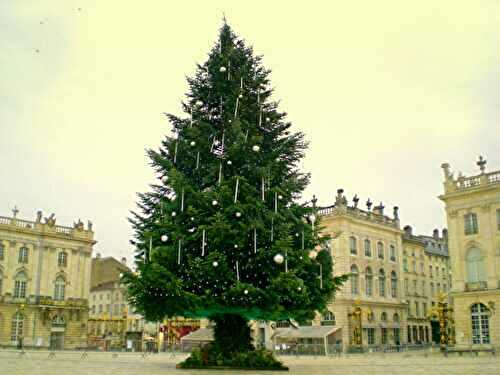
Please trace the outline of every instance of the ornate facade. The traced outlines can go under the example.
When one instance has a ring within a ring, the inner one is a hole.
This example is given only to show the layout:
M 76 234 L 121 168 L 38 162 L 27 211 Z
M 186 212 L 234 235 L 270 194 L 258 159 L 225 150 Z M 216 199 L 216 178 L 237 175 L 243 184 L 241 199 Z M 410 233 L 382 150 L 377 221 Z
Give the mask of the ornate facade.
M 371 202 L 367 201 L 367 210 L 358 209 L 359 198 L 354 197 L 353 205 L 349 205 L 340 188 L 333 206 L 321 208 L 317 212 L 321 217 L 324 232 L 332 237 L 330 250 L 334 260 L 334 275 L 350 274 L 350 278 L 337 294 L 335 300 L 321 316 L 320 323 L 325 325 L 330 320 L 342 330 L 342 343 L 344 347 L 359 348 L 380 345 L 406 344 L 407 331 L 407 306 L 402 289 L 402 257 L 403 251 L 402 234 L 398 214 L 398 208 L 394 206 L 392 218 L 384 215 L 384 208 L 382 204 L 373 208 Z
M 91 222 L 86 229 L 80 220 L 71 227 L 57 226 L 54 214 L 44 219 L 40 210 L 34 222 L 17 218 L 18 209 L 13 209 L 14 217 L 0 217 L 0 346 L 10 346 L 66 349 L 86 347 L 87 335 L 88 299 L 90 282 L 91 258 L 92 250 L 95 243 Z
M 451 296 L 454 307 L 456 342 L 457 346 L 483 346 L 500 345 L 500 315 L 496 310 L 500 304 L 500 171 L 485 173 L 486 162 L 481 156 L 477 163 L 480 169 L 480 174 L 465 178 L 460 172 L 456 178 L 451 172 L 449 164 L 443 164 L 444 178 L 444 194 L 439 197 L 446 205 L 452 273 L 452 281 Z

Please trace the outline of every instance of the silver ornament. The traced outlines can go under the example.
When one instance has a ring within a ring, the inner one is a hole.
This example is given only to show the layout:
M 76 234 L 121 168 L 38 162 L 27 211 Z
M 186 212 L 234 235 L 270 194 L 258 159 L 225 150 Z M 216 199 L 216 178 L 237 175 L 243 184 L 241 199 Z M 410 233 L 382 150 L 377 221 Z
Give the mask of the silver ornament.
M 245 296 L 246 295 L 248 294 L 248 290 L 245 289 L 244 292 Z
M 260 147 L 258 145 L 254 145 L 252 148 L 252 150 L 256 152 L 260 151 Z
M 240 99 L 243 98 L 243 94 L 239 94 L 239 96 L 238 96 Z
M 191 141 L 190 144 L 190 146 L 195 146 L 196 144 L 196 142 L 195 141 Z
M 193 221 L 194 221 L 194 217 L 191 217 L 190 220 Z
M 232 161 L 230 160 L 228 160 L 227 163 L 228 165 L 232 165 Z
M 176 212 L 174 212 L 176 211 L 172 212 L 171 216 L 174 217 L 176 216 Z
M 196 106 L 201 107 L 203 104 L 203 102 L 199 100 L 196 101 Z
M 215 261 L 212 263 L 213 267 L 217 267 L 218 266 L 218 262 L 216 261 Z
M 163 242 L 167 242 L 168 240 L 168 235 L 165 234 L 161 236 L 161 241 Z
M 234 248 L 238 248 L 238 245 L 236 244 L 235 243 Z
M 278 195 L 278 199 L 281 199 L 279 200 L 283 199 L 283 196 L 282 195 Z
M 300 287 L 298 287 L 297 290 L 300 291 L 303 289 Z
M 266 122 L 270 122 L 270 118 L 268 117 L 266 117 Z
M 277 264 L 282 264 L 284 262 L 284 258 L 283 255 L 282 255 L 278 253 L 278 254 L 275 255 L 273 259 Z
M 226 72 L 226 68 L 223 66 L 221 66 L 219 70 L 221 72 Z
M 240 216 L 241 218 L 241 212 L 236 212 L 235 216 L 239 218 Z
M 217 200 L 213 200 L 212 203 L 213 206 L 216 206 L 218 204 Z

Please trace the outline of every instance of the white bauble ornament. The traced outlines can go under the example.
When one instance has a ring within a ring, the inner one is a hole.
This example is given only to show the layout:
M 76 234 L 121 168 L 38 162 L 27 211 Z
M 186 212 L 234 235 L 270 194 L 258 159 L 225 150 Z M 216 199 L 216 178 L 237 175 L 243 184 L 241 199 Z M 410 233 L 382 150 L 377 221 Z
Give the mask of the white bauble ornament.
M 243 96 L 242 94 L 238 94 L 240 95 L 238 96 L 240 99 L 244 97 Z
M 244 292 L 245 296 L 246 295 L 248 294 L 248 290 L 245 289 Z
M 216 206 L 218 204 L 217 200 L 213 200 L 212 203 L 213 206 Z
M 275 255 L 273 259 L 277 264 L 282 264 L 284 260 L 284 259 L 283 255 L 282 255 L 278 253 L 278 254 Z
M 236 244 L 235 243 L 234 248 L 238 248 L 238 245 Z
M 298 287 L 297 290 L 300 291 L 303 289 L 300 287 Z
M 278 195 L 278 199 L 281 199 L 279 200 L 283 199 L 283 196 L 282 195 Z
M 191 233 L 193 233 L 195 230 L 194 226 L 192 229 L 191 227 L 188 231 Z
M 256 152 L 260 151 L 260 146 L 256 145 L 255 144 L 252 148 L 252 150 Z
M 235 216 L 238 218 L 241 217 L 241 212 L 236 212 Z
M 169 178 L 168 176 L 164 176 L 163 179 L 163 181 L 167 182 Z
M 194 217 L 191 217 L 190 220 L 193 221 L 194 221 Z
M 161 241 L 163 242 L 167 242 L 168 240 L 168 235 L 165 234 L 161 236 Z
M 270 122 L 270 118 L 268 117 L 266 117 L 266 122 Z
M 230 123 L 232 123 L 232 120 L 230 119 L 227 121 Z
M 315 250 L 311 250 L 309 253 L 309 257 L 312 259 L 315 259 L 317 256 L 318 255 L 316 251 Z
M 227 163 L 228 165 L 232 165 L 232 161 L 230 160 L 228 160 Z
M 218 262 L 216 261 L 215 261 L 212 263 L 213 267 L 217 267 L 218 266 Z
M 195 141 L 191 141 L 190 144 L 190 146 L 195 146 L 196 144 L 196 142 Z
M 174 212 L 176 211 L 172 212 L 171 216 L 174 217 L 176 216 L 176 212 Z
M 298 237 L 299 237 L 299 233 L 295 233 L 295 236 Z
M 217 146 L 221 143 L 220 142 L 219 140 L 215 140 L 214 143 L 215 146 Z
M 199 100 L 197 100 L 195 104 L 197 105 L 195 106 L 201 107 L 203 104 L 203 102 Z
M 299 259 L 302 260 L 303 258 L 303 256 L 299 256 Z
M 223 66 L 221 66 L 219 70 L 221 72 L 226 72 L 226 68 Z

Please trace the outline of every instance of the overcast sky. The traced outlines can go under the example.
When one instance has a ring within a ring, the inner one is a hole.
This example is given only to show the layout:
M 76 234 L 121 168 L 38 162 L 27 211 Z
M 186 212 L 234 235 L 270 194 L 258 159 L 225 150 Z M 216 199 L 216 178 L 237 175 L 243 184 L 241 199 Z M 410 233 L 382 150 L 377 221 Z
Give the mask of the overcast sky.
M 281 110 L 286 111 L 296 130 L 304 131 L 311 146 L 302 167 L 313 175 L 305 196 L 318 195 L 320 205 L 332 204 L 336 188 L 344 188 L 349 199 L 357 192 L 364 203 L 368 197 L 377 204 L 382 200 L 391 213 L 393 205 L 399 205 L 402 224 L 411 224 L 417 233 L 429 234 L 433 228 L 445 226 L 445 209 L 437 197 L 442 191 L 441 163 L 449 161 L 453 170 L 469 174 L 478 172 L 475 163 L 479 154 L 486 156 L 489 169 L 500 169 L 500 1 L 285 1 L 210 1 L 197 1 L 1 0 L 0 5 L 0 216 L 10 216 L 14 204 L 20 208 L 20 217 L 33 220 L 37 209 L 56 214 L 59 225 L 70 225 L 79 218 L 93 221 L 97 243 L 95 250 L 105 255 L 132 257 L 128 211 L 135 208 L 136 192 L 147 190 L 154 177 L 143 150 L 157 147 L 170 128 L 161 112 L 180 113 L 180 102 L 187 88 L 185 77 L 194 73 L 196 64 L 204 61 L 219 32 L 223 11 L 234 30 L 264 56 L 264 65 L 273 70 L 271 78 Z

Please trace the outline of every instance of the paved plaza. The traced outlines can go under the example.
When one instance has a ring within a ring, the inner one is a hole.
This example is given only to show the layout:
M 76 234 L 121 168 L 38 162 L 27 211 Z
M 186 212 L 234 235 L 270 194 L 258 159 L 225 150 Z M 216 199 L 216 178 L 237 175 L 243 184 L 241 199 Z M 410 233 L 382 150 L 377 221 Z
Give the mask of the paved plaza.
M 23 356 L 14 351 L 0 351 L 0 374 L 17 375 L 79 375 L 88 374 L 111 375 L 159 375 L 176 373 L 185 375 L 196 374 L 270 374 L 270 372 L 248 371 L 213 371 L 177 370 L 174 365 L 186 356 L 178 354 L 174 357 L 170 354 L 163 353 L 144 356 L 137 353 L 121 353 L 117 355 L 110 353 L 90 353 L 86 356 L 78 352 L 57 352 L 54 356 L 47 352 L 26 352 Z M 386 375 L 395 374 L 411 375 L 416 374 L 487 375 L 500 374 L 500 357 L 496 357 L 484 355 L 477 357 L 451 357 L 445 358 L 438 354 L 432 354 L 425 356 L 421 353 L 393 353 L 384 354 L 353 355 L 342 357 L 282 357 L 283 361 L 290 367 L 290 374 L 301 374 L 314 375 L 331 374 L 353 375 L 382 374 Z

